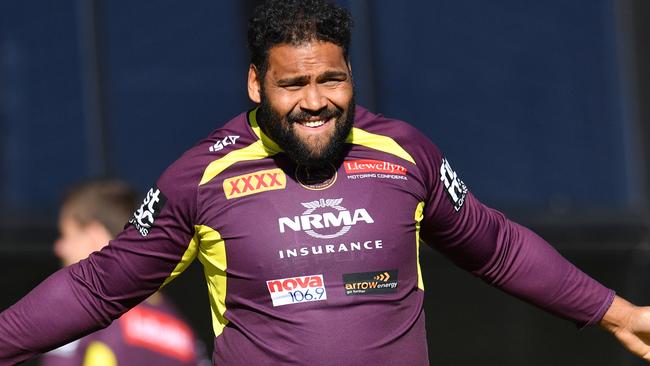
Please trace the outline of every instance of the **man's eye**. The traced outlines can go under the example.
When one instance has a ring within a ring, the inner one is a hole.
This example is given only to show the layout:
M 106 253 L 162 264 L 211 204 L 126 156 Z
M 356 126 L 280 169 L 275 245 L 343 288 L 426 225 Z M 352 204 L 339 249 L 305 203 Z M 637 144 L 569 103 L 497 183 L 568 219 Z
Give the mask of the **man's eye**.
M 285 88 L 283 89 L 290 91 L 296 91 L 300 90 L 302 86 L 300 85 L 287 85 L 282 87 Z
M 342 81 L 340 80 L 328 80 L 324 82 L 323 85 L 331 87 L 339 85 Z

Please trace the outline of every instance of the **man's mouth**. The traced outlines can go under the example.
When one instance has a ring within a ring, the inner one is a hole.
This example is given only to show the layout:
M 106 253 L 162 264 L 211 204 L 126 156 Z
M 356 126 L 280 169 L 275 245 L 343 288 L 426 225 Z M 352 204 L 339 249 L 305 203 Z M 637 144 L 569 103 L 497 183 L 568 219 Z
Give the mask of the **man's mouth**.
M 323 126 L 329 122 L 333 121 L 336 119 L 334 117 L 325 119 L 327 118 L 317 117 L 319 118 L 311 118 L 306 120 L 302 120 L 296 121 L 296 123 L 302 126 L 310 128 L 317 128 Z
M 323 120 L 318 120 L 316 121 L 309 121 L 301 123 L 303 125 L 307 127 L 311 127 L 312 128 L 321 126 L 325 124 L 325 121 Z

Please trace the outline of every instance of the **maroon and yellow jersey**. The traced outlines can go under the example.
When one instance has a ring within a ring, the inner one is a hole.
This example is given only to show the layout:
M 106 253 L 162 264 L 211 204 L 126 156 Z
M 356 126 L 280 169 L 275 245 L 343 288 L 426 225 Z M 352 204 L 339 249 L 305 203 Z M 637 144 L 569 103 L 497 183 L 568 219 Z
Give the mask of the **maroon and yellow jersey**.
M 215 340 L 213 359 L 214 365 L 358 365 L 362 363 L 388 365 L 428 365 L 423 306 L 425 283 L 417 260 L 421 241 L 430 244 L 461 266 L 491 284 L 582 326 L 598 322 L 613 299 L 613 293 L 578 270 L 535 234 L 478 202 L 433 143 L 406 123 L 370 113 L 359 106 L 352 131 L 347 139 L 345 159 L 341 164 L 308 169 L 294 164 L 258 127 L 255 110 L 238 116 L 187 152 L 163 174 L 134 215 L 130 226 L 104 249 L 72 267 L 58 272 L 0 317 L 0 360 L 16 361 L 57 344 L 71 340 L 83 332 L 103 326 L 180 274 L 196 257 L 202 263 L 209 291 Z M 67 313 L 45 314 L 47 308 L 65 308 Z

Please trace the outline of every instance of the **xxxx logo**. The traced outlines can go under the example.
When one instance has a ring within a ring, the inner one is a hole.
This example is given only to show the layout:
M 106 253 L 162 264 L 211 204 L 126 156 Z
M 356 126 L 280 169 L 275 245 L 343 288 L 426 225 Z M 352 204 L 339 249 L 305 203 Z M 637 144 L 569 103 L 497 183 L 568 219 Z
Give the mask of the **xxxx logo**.
M 282 170 L 277 168 L 275 169 L 265 170 L 259 171 L 244 175 L 237 176 L 224 180 L 223 185 L 224 192 L 227 199 L 231 199 L 267 191 L 285 189 L 286 185 L 286 176 Z

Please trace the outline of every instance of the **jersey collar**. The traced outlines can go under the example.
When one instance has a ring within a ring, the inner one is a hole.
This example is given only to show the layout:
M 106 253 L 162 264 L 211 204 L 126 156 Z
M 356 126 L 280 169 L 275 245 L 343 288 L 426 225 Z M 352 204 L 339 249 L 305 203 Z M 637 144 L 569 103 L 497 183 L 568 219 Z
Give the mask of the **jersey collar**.
M 255 134 L 262 142 L 265 147 L 275 154 L 283 151 L 274 141 L 263 132 L 257 121 L 257 114 L 259 107 L 252 110 L 248 114 L 248 118 L 249 124 L 251 128 Z

